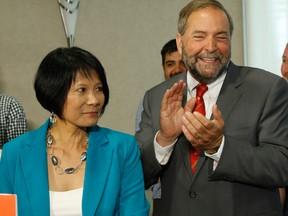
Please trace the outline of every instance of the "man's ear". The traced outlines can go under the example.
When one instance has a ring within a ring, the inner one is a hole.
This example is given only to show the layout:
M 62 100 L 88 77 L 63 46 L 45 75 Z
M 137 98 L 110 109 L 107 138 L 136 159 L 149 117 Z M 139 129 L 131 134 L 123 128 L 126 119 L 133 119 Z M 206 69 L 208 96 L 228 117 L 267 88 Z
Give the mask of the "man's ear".
M 178 51 L 182 56 L 182 37 L 180 33 L 177 33 L 176 36 L 176 42 Z

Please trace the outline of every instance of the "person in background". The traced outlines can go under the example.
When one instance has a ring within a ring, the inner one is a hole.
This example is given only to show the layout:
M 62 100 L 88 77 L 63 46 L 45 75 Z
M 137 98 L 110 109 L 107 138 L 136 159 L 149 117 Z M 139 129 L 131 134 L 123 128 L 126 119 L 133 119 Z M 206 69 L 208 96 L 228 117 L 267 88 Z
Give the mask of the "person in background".
M 165 80 L 169 80 L 171 77 L 183 72 L 186 72 L 186 67 L 182 59 L 182 57 L 177 48 L 176 39 L 172 39 L 166 43 L 162 48 L 161 50 L 162 66 Z M 136 132 L 140 129 L 139 125 L 141 120 L 141 115 L 143 110 L 143 106 L 142 101 L 143 103 L 143 97 L 138 107 L 136 114 L 135 128 L 135 132 Z
M 177 48 L 176 39 L 172 39 L 166 43 L 162 48 L 161 50 L 162 66 L 164 74 L 165 80 L 169 80 L 172 77 L 180 73 L 186 72 L 186 68 L 182 59 L 182 57 Z M 161 186 L 160 179 L 157 183 L 151 186 L 152 195 L 153 203 L 154 206 L 157 205 L 157 200 L 161 198 Z M 139 125 L 141 120 L 141 116 L 143 109 L 143 97 L 142 100 L 138 107 L 136 115 L 135 129 L 136 133 L 140 129 Z
M 164 73 L 165 80 L 169 80 L 172 77 L 180 73 L 186 72 L 186 67 L 182 59 L 182 57 L 177 48 L 176 39 L 173 39 L 169 41 L 162 47 L 161 52 L 162 66 Z
M 284 78 L 288 81 L 288 43 L 287 43 L 283 53 L 282 60 L 281 69 L 281 73 Z
M 77 47 L 70 48 L 58 48 L 50 52 L 42 61 L 35 76 L 34 87 L 37 98 L 42 107 L 51 113 L 51 117 L 39 128 L 29 132 L 7 143 L 3 148 L 0 166 L 0 193 L 17 194 L 18 216 L 29 215 L 55 216 L 62 215 L 103 215 L 108 216 L 121 215 L 126 216 L 130 215 L 147 216 L 150 208 L 145 196 L 143 176 L 139 149 L 134 136 L 101 127 L 97 125 L 99 118 L 103 115 L 109 100 L 109 90 L 104 69 L 98 59 L 89 52 Z
M 2 149 L 4 144 L 9 141 L 26 132 L 27 132 L 27 122 L 25 113 L 23 107 L 19 101 L 15 98 L 2 93 L 0 93 L 0 149 Z
M 282 208 L 278 188 L 286 186 L 288 179 L 288 132 L 288 86 L 284 79 L 272 73 L 260 69 L 235 65 L 230 59 L 231 55 L 231 39 L 233 31 L 233 24 L 231 16 L 221 3 L 215 0 L 195 0 L 188 3 L 179 13 L 178 30 L 176 38 L 178 49 L 189 72 L 180 74 L 152 88 L 146 92 L 143 103 L 144 109 L 140 126 L 141 130 L 135 134 L 140 149 L 146 189 L 161 179 L 161 197 L 155 215 L 168 216 L 184 216 L 188 215 L 209 216 L 278 215 L 282 215 Z
M 282 59 L 281 69 L 281 73 L 284 79 L 285 78 L 288 82 L 288 44 L 287 42 L 283 52 Z M 288 216 L 288 203 L 287 194 L 288 188 L 287 186 L 284 188 L 280 188 L 280 193 L 281 201 L 284 206 L 283 212 L 283 216 Z

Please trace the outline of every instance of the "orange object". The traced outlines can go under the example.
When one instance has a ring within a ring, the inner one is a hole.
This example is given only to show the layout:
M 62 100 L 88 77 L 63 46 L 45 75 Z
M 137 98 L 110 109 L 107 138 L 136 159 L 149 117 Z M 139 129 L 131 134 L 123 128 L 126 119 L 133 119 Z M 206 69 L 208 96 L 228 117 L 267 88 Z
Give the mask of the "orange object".
M 0 215 L 3 216 L 17 216 L 17 198 L 16 194 L 0 194 Z

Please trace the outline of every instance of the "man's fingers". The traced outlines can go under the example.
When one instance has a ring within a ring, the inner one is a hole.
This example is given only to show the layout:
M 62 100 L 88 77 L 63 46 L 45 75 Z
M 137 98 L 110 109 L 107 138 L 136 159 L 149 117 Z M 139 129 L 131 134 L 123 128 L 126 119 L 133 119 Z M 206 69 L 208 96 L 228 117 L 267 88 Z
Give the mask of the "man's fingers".
M 184 108 L 185 112 L 192 112 L 192 110 L 193 110 L 195 105 L 196 99 L 197 98 L 193 97 L 192 98 L 188 100 Z

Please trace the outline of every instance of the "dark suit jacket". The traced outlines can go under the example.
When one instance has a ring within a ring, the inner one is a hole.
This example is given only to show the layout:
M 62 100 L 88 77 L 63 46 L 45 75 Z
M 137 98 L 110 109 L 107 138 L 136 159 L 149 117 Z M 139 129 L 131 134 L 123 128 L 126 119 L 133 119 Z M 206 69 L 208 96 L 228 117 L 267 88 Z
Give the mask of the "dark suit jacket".
M 231 62 L 216 104 L 222 113 L 225 123 L 224 130 L 225 140 L 222 155 L 217 167 L 214 171 L 212 167 L 213 161 L 202 152 L 198 161 L 196 171 L 193 176 L 190 168 L 189 155 L 189 143 L 183 135 L 179 137 L 167 166 L 161 166 L 156 159 L 153 144 L 154 137 L 159 128 L 159 113 L 161 100 L 166 90 L 172 86 L 175 82 L 181 79 L 186 82 L 186 73 L 181 74 L 173 79 L 164 82 L 146 92 L 144 100 L 144 110 L 140 126 L 141 130 L 135 135 L 141 150 L 141 157 L 144 170 L 145 188 L 149 188 L 161 176 L 162 190 L 162 197 L 160 201 L 159 208 L 155 209 L 156 215 L 170 216 L 182 216 L 186 215 L 201 216 L 217 216 L 282 215 L 277 187 L 287 185 L 288 179 L 288 87 L 286 82 L 280 77 L 256 68 L 240 67 L 235 65 Z M 186 94 L 183 101 L 184 105 L 186 101 Z
M 89 143 L 88 147 L 82 201 L 82 212 L 83 216 L 104 216 L 127 215 L 147 216 L 149 212 L 149 205 L 145 197 L 144 188 L 143 176 L 139 150 L 135 139 L 133 136 L 96 126 L 89 131 Z M 13 193 L 17 194 L 18 204 L 18 216 L 50 216 L 48 173 L 47 167 L 46 138 L 48 123 L 47 121 L 43 126 L 36 130 L 27 133 L 4 145 L 0 166 L 0 193 Z

